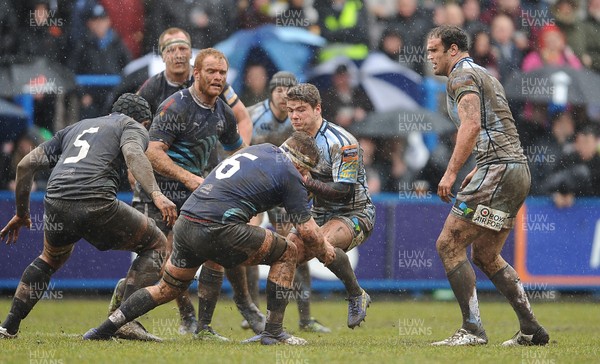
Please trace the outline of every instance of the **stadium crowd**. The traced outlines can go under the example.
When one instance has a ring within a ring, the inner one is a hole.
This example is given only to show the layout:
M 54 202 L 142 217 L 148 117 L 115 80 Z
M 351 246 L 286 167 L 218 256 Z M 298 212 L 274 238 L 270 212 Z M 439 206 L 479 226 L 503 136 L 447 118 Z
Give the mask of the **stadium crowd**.
M 158 53 L 155 40 L 168 27 L 179 27 L 190 33 L 193 48 L 203 49 L 224 40 L 238 30 L 255 28 L 267 24 L 303 27 L 325 38 L 327 43 L 316 57 L 323 61 L 341 54 L 356 60 L 364 59 L 368 54 L 379 51 L 391 59 L 423 76 L 431 76 L 432 72 L 426 59 L 425 38 L 429 29 L 442 24 L 458 25 L 471 35 L 471 54 L 475 62 L 490 70 L 504 84 L 515 73 L 553 66 L 600 71 L 600 0 L 461 0 L 457 1 L 411 0 L 239 0 L 168 1 L 164 0 L 36 0 L 18 1 L 2 0 L 0 16 L 0 70 L 16 63 L 28 63 L 39 57 L 61 64 L 76 74 L 118 75 L 129 62 L 148 53 Z M 532 171 L 532 195 L 553 195 L 556 205 L 568 207 L 576 196 L 600 196 L 600 107 L 592 104 L 564 102 L 535 103 L 522 98 L 509 98 L 525 153 Z M 409 138 L 360 138 L 371 193 L 435 190 L 451 154 L 454 132 L 427 139 L 422 135 Z M 3 142 L 0 154 L 0 189 L 14 189 L 16 166 L 21 158 L 57 130 L 78 120 L 107 114 L 105 106 L 111 104 L 110 89 L 80 87 L 68 94 L 35 94 L 34 126 L 13 140 Z M 341 66 L 332 75 L 331 88 L 322 89 L 325 118 L 346 128 L 362 121 L 374 108 L 364 90 L 350 82 L 347 67 Z M 268 97 L 268 80 L 277 71 L 260 62 L 249 62 L 244 71 L 244 88 L 237 91 L 245 105 L 251 105 Z M 47 176 L 39 175 L 36 179 L 37 188 L 43 190 Z

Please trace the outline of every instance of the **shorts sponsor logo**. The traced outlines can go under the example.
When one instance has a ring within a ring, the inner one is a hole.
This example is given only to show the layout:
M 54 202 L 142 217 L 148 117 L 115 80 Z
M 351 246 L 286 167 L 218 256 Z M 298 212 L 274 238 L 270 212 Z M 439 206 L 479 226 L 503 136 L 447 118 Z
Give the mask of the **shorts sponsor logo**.
M 466 203 L 463 201 L 456 201 L 455 205 L 452 208 L 452 212 L 459 216 L 465 217 L 469 217 L 473 212 L 474 210 L 468 207 Z
M 499 210 L 493 209 L 483 205 L 478 205 L 476 210 L 471 220 L 476 224 L 489 229 L 496 231 L 500 231 L 503 226 L 505 221 L 508 216 L 508 213 Z

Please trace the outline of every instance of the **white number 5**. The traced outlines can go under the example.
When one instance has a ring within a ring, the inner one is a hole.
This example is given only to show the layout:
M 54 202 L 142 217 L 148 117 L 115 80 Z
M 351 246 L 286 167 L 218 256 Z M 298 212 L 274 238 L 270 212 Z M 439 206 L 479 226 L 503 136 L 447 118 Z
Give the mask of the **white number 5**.
M 243 157 L 252 160 L 259 158 L 249 153 L 242 153 L 233 156 L 223 161 L 219 166 L 216 171 L 216 178 L 220 180 L 225 179 L 230 177 L 237 172 L 240 168 L 240 162 L 236 159 Z M 231 166 L 224 174 L 223 172 L 227 166 Z
M 82 133 L 78 135 L 73 145 L 81 148 L 77 156 L 73 157 L 69 157 L 64 160 L 64 164 L 76 163 L 87 156 L 90 148 L 90 144 L 87 141 L 79 139 L 85 134 L 88 133 L 94 133 L 98 132 L 99 127 L 93 127 L 83 131 Z

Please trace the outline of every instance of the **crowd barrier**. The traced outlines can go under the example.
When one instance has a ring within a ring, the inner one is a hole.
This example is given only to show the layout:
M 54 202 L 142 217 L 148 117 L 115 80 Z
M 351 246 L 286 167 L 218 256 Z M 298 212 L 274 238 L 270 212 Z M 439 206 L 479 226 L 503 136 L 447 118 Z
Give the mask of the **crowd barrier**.
M 502 254 L 518 271 L 526 288 L 532 290 L 575 290 L 600 291 L 600 199 L 578 199 L 572 208 L 557 209 L 548 198 L 529 198 L 519 214 L 514 232 L 510 234 Z M 443 268 L 435 249 L 435 242 L 451 206 L 443 203 L 434 194 L 419 198 L 400 198 L 396 195 L 382 194 L 374 196 L 377 212 L 375 228 L 369 240 L 351 252 L 350 257 L 359 281 L 366 290 L 396 292 L 403 290 L 422 291 L 449 288 Z M 52 285 L 53 289 L 110 290 L 119 278 L 124 277 L 131 262 L 132 254 L 128 252 L 113 251 L 101 252 L 82 240 L 77 245 L 70 260 L 53 278 Z M 0 247 L 0 289 L 14 290 L 24 269 L 42 251 L 44 218 L 42 193 L 33 193 L 31 205 L 32 226 L 30 230 L 23 229 L 16 244 Z M 343 290 L 342 284 L 317 261 L 311 261 L 311 273 L 313 277 L 313 289 L 317 291 Z M 2 226 L 10 219 L 14 211 L 14 194 L 4 190 L 0 195 L 0 222 Z M 491 282 L 476 269 L 479 289 L 493 289 Z M 60 229 L 59 223 L 47 216 L 47 228 Z M 130 202 L 131 194 L 119 194 L 120 199 Z M 268 267 L 261 267 L 263 276 Z

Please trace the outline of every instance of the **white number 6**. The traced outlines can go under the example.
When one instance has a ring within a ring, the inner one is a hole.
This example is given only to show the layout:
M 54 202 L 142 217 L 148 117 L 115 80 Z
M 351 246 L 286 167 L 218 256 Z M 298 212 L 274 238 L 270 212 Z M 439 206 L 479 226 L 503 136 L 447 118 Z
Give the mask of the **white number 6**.
M 220 180 L 225 179 L 230 177 L 237 172 L 240 168 L 240 162 L 236 159 L 243 157 L 252 160 L 259 158 L 249 153 L 242 153 L 233 156 L 223 161 L 219 166 L 216 171 L 216 178 Z M 231 167 L 224 174 L 223 172 L 227 165 Z

